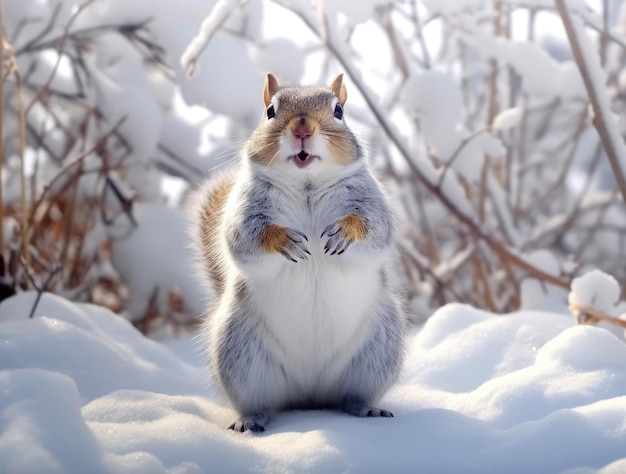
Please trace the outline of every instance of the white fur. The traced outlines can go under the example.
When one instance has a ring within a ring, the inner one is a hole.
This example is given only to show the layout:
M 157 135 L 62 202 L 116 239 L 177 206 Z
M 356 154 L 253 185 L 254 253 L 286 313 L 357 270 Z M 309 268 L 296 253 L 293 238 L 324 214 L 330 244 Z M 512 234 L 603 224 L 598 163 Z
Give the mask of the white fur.
M 227 266 L 225 291 L 210 323 L 208 347 L 213 354 L 211 360 L 216 361 L 222 334 L 237 304 L 246 307 L 237 317 L 262 318 L 250 325 L 277 363 L 268 365 L 262 357 L 252 357 L 246 375 L 245 389 L 232 394 L 233 402 L 244 411 L 257 407 L 275 407 L 314 397 L 324 402 L 340 402 L 334 399 L 343 393 L 338 387 L 339 378 L 358 352 L 365 339 L 371 336 L 374 319 L 380 316 L 382 302 L 386 296 L 380 280 L 380 271 L 388 258 L 389 250 L 379 251 L 354 242 L 342 255 L 324 254 L 324 246 L 328 236 L 321 237 L 322 232 L 344 215 L 337 195 L 330 191 L 337 182 L 354 174 L 366 166 L 362 159 L 348 165 L 337 163 L 330 155 L 327 142 L 317 129 L 305 143 L 286 130 L 280 140 L 280 150 L 269 166 L 258 164 L 243 157 L 234 186 L 225 205 L 224 214 L 230 218 L 221 222 L 220 245 Z M 280 254 L 263 254 L 232 259 L 226 241 L 227 225 L 236 225 L 241 216 L 242 195 L 260 174 L 282 192 L 272 192 L 273 204 L 278 210 L 271 223 L 305 233 L 308 238 L 307 249 L 311 255 L 306 259 L 294 263 Z M 304 146 L 306 152 L 318 158 L 304 168 L 299 168 L 293 160 Z M 237 301 L 236 283 L 243 278 L 246 283 L 247 301 Z M 307 182 L 311 184 L 309 191 L 305 191 Z M 381 390 L 386 386 L 381 379 Z M 312 200 L 307 204 L 307 194 Z
M 332 197 L 320 198 L 310 210 L 306 203 L 306 195 L 298 191 L 307 179 L 318 187 L 316 194 L 322 195 L 331 185 L 365 165 L 359 162 L 349 166 L 336 166 L 332 163 L 312 163 L 310 172 L 297 168 L 294 163 L 287 162 L 268 171 L 261 165 L 243 165 L 227 206 L 226 216 L 236 212 L 238 188 L 251 180 L 250 173 L 267 173 L 288 196 L 278 204 L 283 211 L 274 223 L 303 232 L 308 236 L 307 248 L 311 254 L 309 258 L 295 263 L 278 254 L 264 254 L 253 260 L 244 262 L 229 262 L 232 266 L 228 274 L 245 276 L 253 307 L 264 320 L 262 339 L 286 372 L 292 384 L 282 386 L 281 377 L 276 377 L 276 385 L 272 389 L 275 399 L 296 399 L 298 395 L 314 393 L 323 398 L 335 394 L 337 380 L 371 329 L 371 319 L 375 316 L 381 294 L 379 271 L 387 257 L 387 252 L 360 251 L 358 243 L 353 244 L 344 255 L 327 255 L 323 248 L 326 238 L 319 237 L 327 226 L 342 216 L 337 202 L 333 202 Z M 267 385 L 267 381 L 251 381 L 250 386 Z

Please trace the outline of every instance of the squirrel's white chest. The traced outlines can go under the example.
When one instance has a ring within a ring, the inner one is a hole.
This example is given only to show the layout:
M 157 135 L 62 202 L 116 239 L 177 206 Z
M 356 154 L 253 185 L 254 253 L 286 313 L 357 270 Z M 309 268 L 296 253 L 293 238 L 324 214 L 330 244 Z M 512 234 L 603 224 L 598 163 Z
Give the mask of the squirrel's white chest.
M 268 332 L 265 336 L 270 349 L 291 376 L 297 378 L 301 376 L 302 388 L 311 383 L 323 384 L 339 374 L 355 354 L 367 333 L 381 292 L 380 271 L 383 259 L 364 254 L 354 245 L 344 255 L 325 255 L 323 248 L 325 241 L 320 235 L 325 227 L 340 216 L 336 211 L 337 205 L 329 201 L 317 200 L 317 206 L 311 206 L 304 195 L 302 201 L 286 206 L 278 224 L 294 228 L 303 232 L 308 236 L 308 249 L 311 254 L 308 260 L 294 263 L 277 254 L 262 256 L 256 271 L 248 275 L 248 283 L 255 302 L 255 307 L 263 318 Z M 311 377 L 311 373 L 317 373 L 319 377 Z
M 346 363 L 351 359 L 369 328 L 373 310 L 380 291 L 378 271 L 375 266 L 342 264 L 340 260 L 333 262 L 326 256 L 322 257 L 311 250 L 312 258 L 307 262 L 268 262 L 265 278 L 249 281 L 255 302 L 255 307 L 263 318 L 267 329 L 266 340 L 271 351 L 291 375 L 297 377 L 301 372 L 303 380 L 309 383 L 316 378 L 309 377 L 313 371 L 331 377 L 344 368 Z

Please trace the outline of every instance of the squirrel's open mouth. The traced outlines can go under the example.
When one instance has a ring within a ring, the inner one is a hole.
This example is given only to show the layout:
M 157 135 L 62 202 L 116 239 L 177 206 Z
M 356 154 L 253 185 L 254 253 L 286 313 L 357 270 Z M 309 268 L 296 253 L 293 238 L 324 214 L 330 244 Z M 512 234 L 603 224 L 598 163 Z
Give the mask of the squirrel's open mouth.
M 303 150 L 300 151 L 300 152 L 292 157 L 296 165 L 300 168 L 304 168 L 314 161 L 314 159 L 319 157 L 310 154 Z

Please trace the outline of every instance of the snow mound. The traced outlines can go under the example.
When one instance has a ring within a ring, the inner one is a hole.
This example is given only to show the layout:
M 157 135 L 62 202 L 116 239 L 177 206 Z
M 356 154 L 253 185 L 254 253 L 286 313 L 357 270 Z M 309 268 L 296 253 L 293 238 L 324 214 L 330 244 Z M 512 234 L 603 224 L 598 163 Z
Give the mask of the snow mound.
M 25 292 L 0 303 L 0 472 L 187 473 L 218 472 L 526 472 L 615 473 L 626 465 L 623 448 L 626 438 L 626 344 L 602 328 L 573 325 L 569 315 L 527 311 L 500 316 L 458 304 L 441 307 L 409 341 L 406 366 L 400 381 L 379 404 L 395 413 L 394 419 L 358 419 L 331 411 L 296 411 L 275 415 L 264 435 L 240 434 L 225 429 L 236 415 L 205 377 L 203 368 L 185 362 L 167 347 L 143 337 L 124 319 L 93 305 L 74 304 L 54 295 L 44 294 L 32 319 L 27 319 L 36 295 Z M 183 348 L 185 337 L 170 346 Z M 194 360 L 188 347 L 182 351 Z
M 161 344 L 143 337 L 126 319 L 115 315 L 105 308 L 89 304 L 74 304 L 54 294 L 44 294 L 32 319 L 26 319 L 35 300 L 35 293 L 23 293 L 2 302 L 0 312 L 0 370 L 28 369 L 35 368 L 67 376 L 77 388 L 83 401 L 89 401 L 120 389 L 137 389 L 175 394 L 186 393 L 197 393 L 204 389 L 202 380 L 198 380 L 195 370 L 180 360 Z

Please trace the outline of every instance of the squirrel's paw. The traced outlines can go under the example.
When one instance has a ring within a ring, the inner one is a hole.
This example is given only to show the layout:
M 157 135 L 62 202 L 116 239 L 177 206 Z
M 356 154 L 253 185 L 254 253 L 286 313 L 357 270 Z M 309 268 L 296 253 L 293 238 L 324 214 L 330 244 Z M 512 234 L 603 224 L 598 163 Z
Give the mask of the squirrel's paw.
M 244 416 L 232 423 L 229 427 L 229 429 L 234 431 L 243 433 L 247 431 L 256 432 L 264 432 L 265 430 L 264 426 L 268 421 L 268 416 L 263 413 L 258 413 Z
M 299 231 L 274 224 L 270 224 L 265 229 L 261 238 L 261 245 L 264 250 L 269 253 L 279 253 L 292 262 L 296 262 L 299 260 L 306 260 L 310 254 L 307 248 L 307 243 L 308 239 L 306 235 Z
M 351 415 L 358 417 L 393 417 L 393 415 L 390 411 L 370 406 L 363 400 L 358 397 L 346 397 L 342 404 L 343 411 Z
M 324 248 L 324 252 L 331 255 L 342 255 L 352 243 L 365 239 L 367 232 L 364 224 L 360 217 L 354 213 L 350 213 L 326 227 L 320 237 L 322 239 L 325 235 L 328 237 Z

